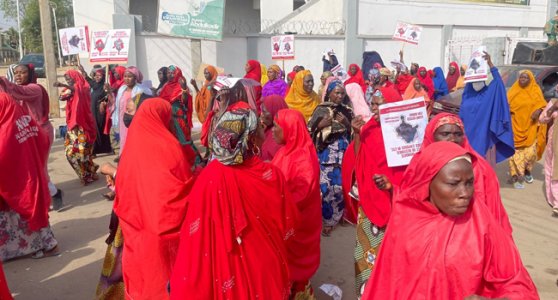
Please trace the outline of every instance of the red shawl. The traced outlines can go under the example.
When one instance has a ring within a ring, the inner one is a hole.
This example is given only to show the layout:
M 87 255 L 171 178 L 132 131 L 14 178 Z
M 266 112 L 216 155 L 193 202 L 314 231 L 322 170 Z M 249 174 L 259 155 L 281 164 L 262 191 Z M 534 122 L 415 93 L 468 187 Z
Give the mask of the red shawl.
M 173 76 L 172 80 L 169 73 L 169 79 L 162 88 L 160 92 L 159 97 L 166 100 L 170 103 L 174 103 L 176 101 L 182 101 L 182 88 L 179 82 L 180 79 L 184 77 L 181 69 L 175 66 L 168 67 L 170 72 L 172 67 L 174 67 L 174 71 L 172 71 Z M 185 105 L 187 109 L 186 115 L 188 124 L 181 124 L 185 135 L 187 140 L 191 140 L 191 129 L 193 126 L 192 120 L 193 112 L 193 105 L 192 96 L 188 93 Z
M 93 144 L 96 138 L 96 127 L 91 108 L 90 86 L 82 75 L 78 71 L 70 70 L 64 74 L 69 76 L 74 82 L 74 86 L 73 84 L 74 91 L 71 97 L 67 102 L 66 111 L 66 121 L 68 130 L 71 130 L 78 126 L 82 127 L 85 133 L 88 143 Z
M 296 110 L 284 109 L 277 114 L 276 123 L 282 128 L 285 141 L 285 146 L 278 151 L 272 163 L 282 171 L 286 178 L 287 186 L 296 204 L 302 220 L 295 229 L 295 235 L 288 241 L 287 248 L 291 281 L 307 281 L 314 275 L 320 265 L 320 237 L 322 226 L 321 214 L 320 169 L 316 150 L 309 135 L 303 115 Z
M 0 263 L 0 299 L 5 300 L 11 300 L 13 299 L 11 295 L 11 293 L 8 287 L 5 277 L 3 269 L 1 262 Z
M 451 92 L 455 87 L 460 76 L 461 76 L 460 72 L 460 68 L 456 61 L 450 63 L 450 66 L 453 66 L 455 69 L 456 70 L 454 74 L 452 75 L 449 74 L 449 70 L 448 73 L 448 75 L 446 77 L 446 82 L 448 87 L 448 91 L 450 91 Z
M 126 70 L 126 67 L 122 66 L 116 66 L 113 72 L 115 72 L 119 75 L 119 79 L 115 79 L 114 73 L 110 72 L 110 79 L 111 89 L 116 92 L 124 83 L 124 74 Z
M 395 82 L 395 87 L 402 97 L 404 95 L 407 88 L 415 77 L 409 74 L 405 73 L 401 73 L 397 78 Z
M 296 208 L 289 193 L 285 193 L 287 184 L 279 169 L 255 157 L 244 161 L 242 165 L 226 166 L 215 160 L 208 164 L 199 177 L 188 198 L 188 209 L 180 235 L 180 246 L 171 279 L 171 299 L 205 300 L 210 299 L 287 299 L 289 294 L 289 273 L 287 265 L 286 241 L 294 234 L 294 224 L 296 220 Z
M 380 125 L 375 119 L 371 119 L 361 128 L 361 143 L 360 148 L 356 156 L 356 162 L 355 173 L 358 187 L 359 197 L 359 202 L 365 213 L 372 223 L 379 227 L 383 227 L 386 225 L 391 213 L 391 192 L 378 189 L 374 182 L 373 176 L 376 174 L 382 174 L 387 176 L 393 185 L 399 185 L 406 167 L 388 167 L 386 153 L 385 153 L 383 137 Z
M 48 144 L 47 139 L 36 122 L 31 116 L 6 93 L 0 93 L 0 150 L 0 164 L 3 170 L 0 174 L 0 208 L 6 209 L 11 208 L 27 221 L 31 230 L 36 230 L 48 226 L 48 208 L 50 204 L 50 198 L 45 171 L 46 157 L 43 153 L 48 152 Z
M 465 134 L 464 133 L 462 146 L 465 150 L 473 155 L 477 161 L 474 167 L 475 183 L 474 181 L 475 193 L 475 200 L 482 201 L 505 231 L 511 233 L 512 229 L 507 213 L 503 205 L 500 194 L 500 188 L 497 175 L 488 162 L 471 147 Z M 440 113 L 431 119 L 426 128 L 423 143 L 420 151 L 413 158 L 414 161 L 420 159 L 421 152 L 428 146 L 435 142 L 434 135 L 435 131 L 441 126 L 447 124 L 456 124 L 464 130 L 463 123 L 458 116 L 448 113 Z M 405 174 L 412 174 L 417 171 L 412 169 L 417 165 L 412 163 L 408 166 Z M 412 177 L 404 176 L 408 180 L 412 180 Z M 404 179 L 402 184 L 407 184 Z
M 401 94 L 395 89 L 393 85 L 391 86 L 387 86 L 380 88 L 379 89 L 383 96 L 386 103 L 391 103 L 403 100 Z
M 428 72 L 427 73 L 424 78 L 419 74 L 422 70 L 426 71 L 426 67 L 420 67 L 417 72 L 416 76 L 420 81 L 423 86 L 427 91 L 430 99 L 434 99 L 434 91 L 435 93 L 434 85 L 433 81 Z
M 187 161 L 183 148 L 170 130 L 171 106 L 166 100 L 155 98 L 146 101 L 141 105 L 129 129 L 126 148 L 122 154 L 118 169 L 118 178 L 116 185 L 117 195 L 114 206 L 114 210 L 118 216 L 125 240 L 122 264 L 126 292 L 131 299 L 169 299 L 166 289 L 179 244 L 179 233 L 186 210 L 186 198 L 193 183 L 192 167 Z
M 244 78 L 251 79 L 252 79 L 258 82 L 261 82 L 261 75 L 262 77 L 261 71 L 261 67 L 259 62 L 255 60 L 250 60 L 246 63 L 250 66 L 250 70 L 245 74 Z
M 349 67 L 349 72 L 352 67 L 356 67 L 356 73 L 353 75 L 349 73 L 350 77 L 350 78 L 345 81 L 344 84 L 345 86 L 351 83 L 356 83 L 360 85 L 363 90 L 363 92 L 366 92 L 367 87 L 364 80 L 362 72 L 360 68 L 357 64 L 351 64 Z
M 262 160 L 267 161 L 271 161 L 277 152 L 282 146 L 276 143 L 273 137 L 272 130 L 273 125 L 265 130 L 265 139 L 262 145 L 261 150 L 261 156 Z M 266 111 L 270 113 L 273 119 L 275 118 L 279 110 L 287 109 L 288 107 L 283 97 L 276 95 L 272 95 L 263 98 L 262 101 Z
M 429 200 L 429 190 L 430 184 L 436 174 L 451 160 L 468 152 L 464 149 L 452 142 L 437 142 L 426 148 L 418 159 L 412 161 L 410 168 L 413 172 L 407 172 L 404 178 L 413 178 L 401 186 L 401 191 L 395 195 L 393 212 L 373 271 L 362 299 L 450 299 L 461 299 L 474 294 L 488 298 L 529 299 L 538 299 L 537 290 L 523 265 L 518 251 L 509 233 L 503 230 L 490 213 L 482 201 L 471 200 L 468 211 L 457 217 L 448 216 L 440 212 Z M 473 166 L 477 162 L 473 158 Z

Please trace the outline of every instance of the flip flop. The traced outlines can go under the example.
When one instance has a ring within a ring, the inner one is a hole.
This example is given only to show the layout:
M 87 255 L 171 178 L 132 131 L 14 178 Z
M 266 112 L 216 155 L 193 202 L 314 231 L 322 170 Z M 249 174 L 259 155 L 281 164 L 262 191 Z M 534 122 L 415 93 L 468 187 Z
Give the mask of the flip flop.
M 534 179 L 532 175 L 525 175 L 524 178 L 526 182 L 526 183 L 530 184 L 534 182 Z
M 56 256 L 60 255 L 60 252 L 57 245 L 54 248 L 45 252 L 44 250 L 40 250 L 34 253 L 31 257 L 33 259 L 39 259 L 43 258 Z

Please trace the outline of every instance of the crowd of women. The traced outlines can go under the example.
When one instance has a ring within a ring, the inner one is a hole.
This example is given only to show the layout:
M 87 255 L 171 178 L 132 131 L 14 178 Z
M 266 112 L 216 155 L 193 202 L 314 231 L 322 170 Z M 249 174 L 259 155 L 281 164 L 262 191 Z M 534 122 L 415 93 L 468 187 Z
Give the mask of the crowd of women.
M 144 86 L 142 73 L 135 67 L 94 68 L 89 75 L 84 69 L 66 71 L 65 84 L 57 82 L 55 86 L 62 88 L 60 100 L 66 101 L 65 156 L 84 186 L 98 179 L 98 171 L 105 176 L 111 190 L 105 197 L 114 201 L 106 254 L 96 294 L 97 299 L 315 299 L 310 281 L 320 265 L 320 239 L 329 237 L 338 225 L 355 224 L 355 292 L 361 299 L 494 299 L 538 299 L 537 291 L 523 264 L 512 237 L 512 228 L 502 201 L 494 164 L 509 158 L 510 182 L 516 189 L 533 181 L 532 166 L 546 146 L 545 172 L 548 201 L 558 214 L 558 188 L 553 178 L 556 141 L 552 124 L 546 141 L 546 126 L 558 116 L 558 102 L 546 103 L 531 71 L 521 71 L 515 85 L 507 92 L 496 67 L 485 54 L 493 76 L 490 82 L 464 83 L 465 67 L 451 62 L 447 78 L 439 66 L 431 71 L 414 63 L 407 69 L 401 52 L 393 73 L 380 59 L 368 66 L 349 65 L 347 75 L 331 71 L 339 63 L 332 48 L 323 54 L 324 67 L 317 94 L 314 90 L 314 75 L 298 65 L 289 74 L 276 65 L 267 67 L 252 59 L 245 64 L 246 76 L 223 82 L 214 66 L 205 67 L 202 87 L 192 78 L 190 87 L 180 68 L 173 65 L 159 69 L 159 87 Z M 0 198 L 5 209 L 0 212 L 0 253 L 4 260 L 31 254 L 36 258 L 56 253 L 57 243 L 48 224 L 48 209 L 53 193 L 49 189 L 46 164 L 53 133 L 48 117 L 48 97 L 34 79 L 31 66 L 16 66 L 15 84 L 4 78 L 0 78 L 1 163 L 18 173 L 1 173 Z M 464 89 L 460 116 L 447 113 L 431 115 L 421 148 L 407 167 L 388 167 L 378 108 L 383 104 L 423 97 L 430 115 L 434 101 L 450 92 Z M 202 126 L 200 141 L 205 151 L 200 152 L 191 137 L 195 113 Z M 98 154 L 117 154 L 116 164 L 97 165 L 93 160 Z M 11 249 L 23 239 L 30 249 Z M 0 287 L 1 291 L 10 295 L 6 285 Z

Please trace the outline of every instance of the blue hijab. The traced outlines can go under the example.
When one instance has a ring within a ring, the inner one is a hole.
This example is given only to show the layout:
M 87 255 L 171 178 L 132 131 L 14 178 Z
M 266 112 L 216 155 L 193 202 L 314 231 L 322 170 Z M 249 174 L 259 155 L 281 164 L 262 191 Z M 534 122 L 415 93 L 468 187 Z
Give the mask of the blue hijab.
M 448 94 L 449 90 L 445 78 L 444 73 L 440 66 L 433 69 L 434 73 L 435 71 L 435 76 L 433 79 L 435 91 L 434 95 L 434 99 L 436 100 L 441 97 Z
M 471 83 L 467 83 L 464 89 L 460 111 L 460 117 L 463 121 L 466 135 L 473 149 L 481 155 L 486 156 L 488 150 L 495 146 L 496 148 L 496 162 L 498 163 L 512 156 L 515 152 L 513 135 L 510 112 L 505 86 L 496 67 L 492 67 L 491 71 L 493 78 L 491 83 L 483 88 L 478 92 L 474 90 Z

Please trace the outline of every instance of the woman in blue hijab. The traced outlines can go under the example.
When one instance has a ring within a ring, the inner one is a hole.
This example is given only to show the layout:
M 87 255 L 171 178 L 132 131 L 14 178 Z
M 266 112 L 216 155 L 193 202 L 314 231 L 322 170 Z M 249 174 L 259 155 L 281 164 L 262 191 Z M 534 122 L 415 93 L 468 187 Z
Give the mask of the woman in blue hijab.
M 434 98 L 436 100 L 443 96 L 448 94 L 449 90 L 445 78 L 444 73 L 441 67 L 437 67 L 433 69 L 434 75 L 434 76 L 433 80 L 435 89 Z

